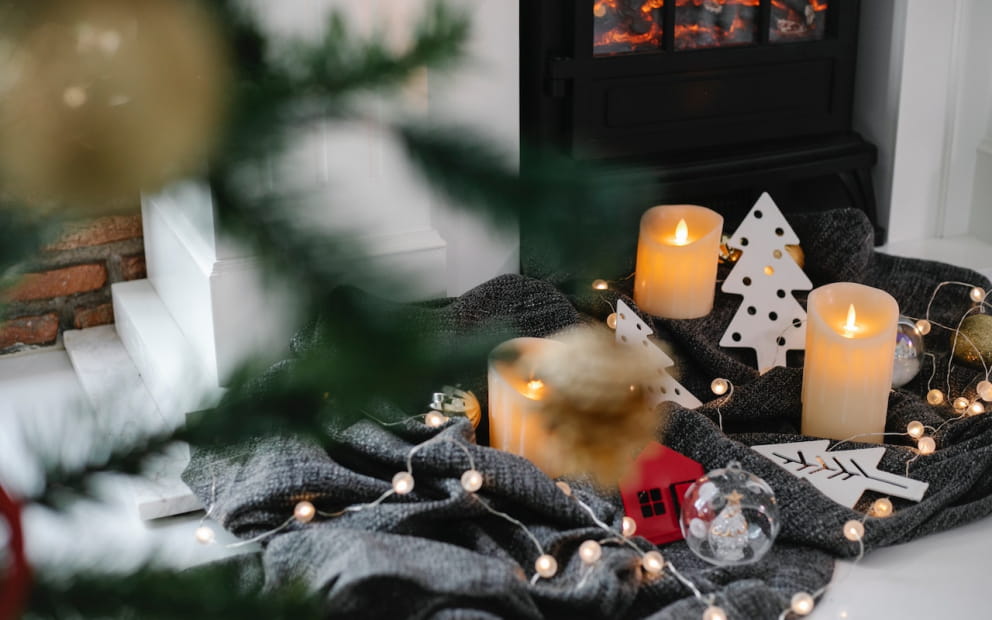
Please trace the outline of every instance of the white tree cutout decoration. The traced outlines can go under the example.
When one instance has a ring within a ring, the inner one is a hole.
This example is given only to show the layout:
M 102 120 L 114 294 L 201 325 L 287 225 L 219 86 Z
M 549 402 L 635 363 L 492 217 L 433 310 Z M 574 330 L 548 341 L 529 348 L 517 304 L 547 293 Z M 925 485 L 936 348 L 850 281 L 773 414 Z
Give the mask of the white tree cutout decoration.
M 649 403 L 652 408 L 663 402 L 670 401 L 689 409 L 695 409 L 703 404 L 696 397 L 670 375 L 666 369 L 674 366 L 674 360 L 648 338 L 653 332 L 628 305 L 618 299 L 617 306 L 616 339 L 618 343 L 645 348 L 649 355 L 656 369 L 656 379 L 651 384 L 643 386 Z
M 921 501 L 930 484 L 878 470 L 877 465 L 887 449 L 883 447 L 828 451 L 830 440 L 810 441 L 752 446 L 753 450 L 763 455 L 794 475 L 807 480 L 830 499 L 844 506 L 853 507 L 864 492 L 868 490 L 913 501 Z
M 724 347 L 752 348 L 756 351 L 758 371 L 763 374 L 775 366 L 786 366 L 787 350 L 804 350 L 806 313 L 791 291 L 803 291 L 812 289 L 812 283 L 787 250 L 786 246 L 800 243 L 798 238 L 768 193 L 763 193 L 729 241 L 729 245 L 741 250 L 741 256 L 722 285 L 722 292 L 742 295 L 744 300 L 728 327 L 719 344 Z

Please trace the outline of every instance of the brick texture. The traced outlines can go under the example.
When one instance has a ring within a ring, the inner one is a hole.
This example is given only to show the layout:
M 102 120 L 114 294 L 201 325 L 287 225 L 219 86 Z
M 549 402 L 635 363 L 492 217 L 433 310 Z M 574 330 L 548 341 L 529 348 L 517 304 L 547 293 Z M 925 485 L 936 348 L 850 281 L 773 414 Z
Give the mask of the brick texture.
M 147 278 L 145 257 L 143 253 L 126 256 L 121 257 L 121 270 L 123 279 L 128 281 Z
M 73 325 L 76 329 L 80 329 L 110 324 L 114 322 L 114 315 L 112 303 L 105 303 L 94 307 L 86 308 L 75 308 L 74 313 Z
M 130 213 L 97 217 L 69 224 L 56 242 L 39 250 L 35 256 L 28 259 L 28 272 L 10 290 L 0 290 L 0 353 L 11 353 L 32 346 L 54 343 L 60 330 L 79 329 L 112 323 L 114 319 L 110 283 L 147 277 L 140 214 L 136 207 Z
M 6 294 L 6 298 L 11 301 L 30 301 L 70 295 L 100 289 L 107 283 L 107 270 L 105 264 L 87 264 L 55 269 L 44 272 L 27 274 L 17 286 Z
M 59 251 L 99 245 L 142 237 L 142 223 L 140 215 L 134 215 L 119 215 L 102 217 L 87 221 L 68 225 L 64 234 L 54 243 L 46 247 L 46 251 Z
M 40 345 L 55 342 L 59 329 L 59 317 L 55 312 L 37 316 L 29 316 L 16 318 L 0 323 L 0 350 L 8 349 L 18 345 Z

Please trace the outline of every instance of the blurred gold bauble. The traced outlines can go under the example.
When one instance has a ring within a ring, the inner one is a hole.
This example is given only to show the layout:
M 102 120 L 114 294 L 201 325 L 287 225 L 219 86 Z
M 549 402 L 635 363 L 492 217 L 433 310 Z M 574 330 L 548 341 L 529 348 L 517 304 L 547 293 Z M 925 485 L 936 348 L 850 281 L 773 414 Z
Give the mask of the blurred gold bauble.
M 956 361 L 975 368 L 983 369 L 983 358 L 986 365 L 992 366 L 992 316 L 984 314 L 975 314 L 967 317 L 962 321 L 959 331 L 960 335 L 956 334 L 952 335 L 952 344 L 954 348 L 954 357 Z
M 556 337 L 564 346 L 548 348 L 535 362 L 535 375 L 540 376 L 545 386 L 540 417 L 551 432 L 553 445 L 547 448 L 554 451 L 568 473 L 590 474 L 602 485 L 611 485 L 621 478 L 648 441 L 655 439 L 660 420 L 657 412 L 647 406 L 641 386 L 652 381 L 652 364 L 640 348 L 616 344 L 613 332 L 600 326 L 573 329 Z
M 0 184 L 17 198 L 34 205 L 56 203 L 99 210 L 119 200 L 133 203 L 140 191 L 151 190 L 202 167 L 219 131 L 229 78 L 224 48 L 212 18 L 195 3 L 182 0 L 60 0 L 26 10 L 15 28 L 0 23 L 0 39 L 5 40 L 4 76 L 0 82 Z

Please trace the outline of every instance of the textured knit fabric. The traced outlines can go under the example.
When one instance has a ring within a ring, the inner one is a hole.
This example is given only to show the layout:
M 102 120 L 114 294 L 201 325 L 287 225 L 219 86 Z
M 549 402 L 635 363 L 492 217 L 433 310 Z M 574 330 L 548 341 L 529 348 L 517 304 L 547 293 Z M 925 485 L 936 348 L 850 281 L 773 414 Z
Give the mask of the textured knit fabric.
M 585 569 L 576 554 L 581 541 L 606 537 L 579 505 L 525 459 L 478 445 L 468 421 L 456 419 L 438 431 L 412 420 L 383 426 L 371 420 L 329 430 L 337 447 L 332 453 L 296 438 L 271 438 L 227 451 L 196 453 L 184 478 L 224 526 L 240 536 L 251 537 L 283 525 L 298 500 L 310 499 L 324 514 L 376 499 L 390 488 L 392 475 L 405 469 L 411 447 L 435 437 L 412 458 L 415 490 L 367 509 L 300 525 L 294 522 L 267 539 L 260 557 L 268 585 L 302 578 L 324 597 L 332 617 L 547 618 L 699 618 L 704 606 L 673 576 L 646 580 L 637 566 L 638 555 L 622 545 L 607 545 L 597 566 Z M 699 320 L 675 321 L 644 318 L 675 347 L 684 384 L 705 401 L 711 379 L 725 376 L 737 385 L 732 400 L 721 407 L 725 433 L 718 429 L 713 401 L 694 411 L 674 407 L 660 440 L 713 470 L 735 459 L 773 486 L 781 509 L 782 531 L 772 551 L 757 564 L 718 569 L 693 556 L 683 541 L 661 547 L 664 557 L 733 618 L 777 618 L 796 591 L 814 592 L 830 580 L 834 556 L 853 556 L 859 547 L 841 536 L 844 521 L 863 517 L 870 493 L 855 511 L 839 505 L 751 450 L 750 445 L 800 440 L 801 352 L 790 368 L 777 368 L 759 377 L 751 351 L 724 349 L 716 345 L 742 298 L 718 293 L 714 312 Z M 893 517 L 865 521 L 867 549 L 905 541 L 992 513 L 992 416 L 984 415 L 948 423 L 937 436 L 938 452 L 910 462 L 909 475 L 932 485 L 919 504 L 896 499 Z M 793 218 L 807 257 L 806 271 L 816 285 L 837 281 L 859 281 L 892 292 L 906 315 L 922 316 L 934 288 L 942 281 L 962 281 L 989 287 L 980 275 L 952 266 L 886 256 L 872 251 L 870 225 L 860 212 L 847 210 Z M 409 307 L 412 324 L 451 339 L 487 320 L 512 324 L 519 335 L 544 336 L 588 317 L 602 321 L 617 295 L 609 292 L 568 299 L 549 284 L 520 276 L 503 276 L 455 300 Z M 891 394 L 887 430 L 903 433 L 909 420 L 939 427 L 948 409 L 928 406 L 922 398 L 933 367 L 927 360 L 917 380 Z M 560 565 L 557 577 L 530 585 L 537 546 L 519 527 L 489 513 L 476 497 L 463 491 L 458 480 L 471 463 L 485 475 L 479 497 L 523 523 Z M 574 492 L 604 522 L 618 531 L 623 514 L 619 497 L 572 480 Z M 951 323 L 970 307 L 966 289 L 944 287 L 930 316 L 936 322 Z M 915 454 L 904 437 L 890 440 L 880 468 L 901 475 Z M 947 368 L 948 338 L 936 328 L 925 342 L 935 357 L 940 388 Z M 485 400 L 485 359 L 459 379 Z M 950 377 L 955 390 L 974 389 L 975 371 L 954 366 Z M 295 351 L 304 350 L 320 337 L 319 326 L 307 330 L 294 341 Z M 386 406 L 374 414 L 379 421 L 399 421 L 411 414 Z M 634 539 L 643 550 L 653 548 L 646 540 Z M 289 361 L 274 372 L 293 372 Z

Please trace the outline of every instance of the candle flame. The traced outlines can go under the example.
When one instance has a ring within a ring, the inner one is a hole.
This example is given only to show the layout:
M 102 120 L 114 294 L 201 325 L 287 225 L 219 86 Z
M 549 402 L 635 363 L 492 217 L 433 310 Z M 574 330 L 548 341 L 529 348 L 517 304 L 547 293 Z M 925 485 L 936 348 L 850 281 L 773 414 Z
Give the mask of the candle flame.
M 846 322 L 843 328 L 843 335 L 849 338 L 853 338 L 855 334 L 860 329 L 856 322 L 856 313 L 854 305 L 850 303 L 847 315 Z
M 678 223 L 676 228 L 674 240 L 676 245 L 684 245 L 688 244 L 688 230 L 687 223 L 683 217 Z
M 541 393 L 545 387 L 544 382 L 539 379 L 531 379 L 526 385 L 528 397 L 535 400 L 540 399 Z

